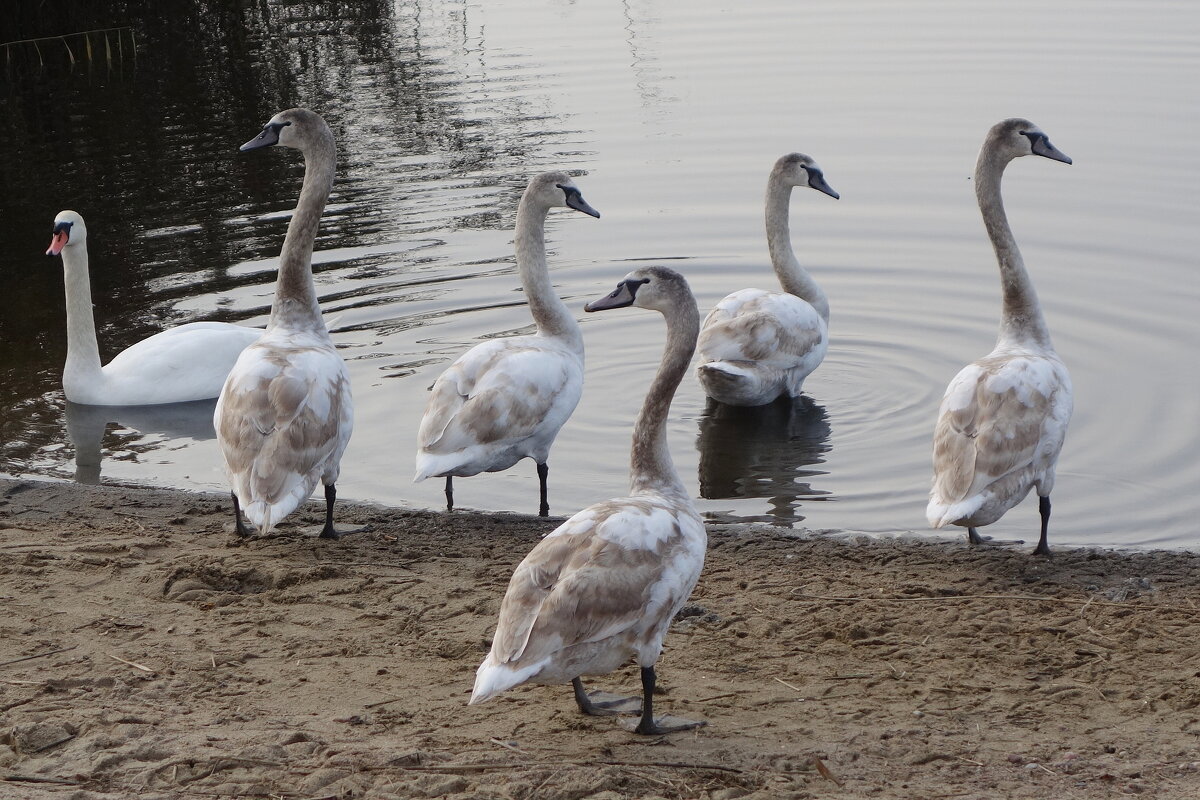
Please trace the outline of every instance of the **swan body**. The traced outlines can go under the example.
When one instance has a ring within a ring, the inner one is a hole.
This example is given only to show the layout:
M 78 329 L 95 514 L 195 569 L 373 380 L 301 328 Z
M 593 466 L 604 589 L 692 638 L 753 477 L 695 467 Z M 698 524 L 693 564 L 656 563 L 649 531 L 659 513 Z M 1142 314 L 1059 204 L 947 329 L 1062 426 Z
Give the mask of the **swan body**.
M 582 393 L 584 352 L 582 336 L 578 323 L 554 291 L 547 268 L 543 227 L 550 207 L 569 207 L 598 218 L 566 172 L 549 172 L 535 177 L 524 192 L 518 208 L 516 239 L 517 264 L 538 332 L 531 335 L 492 340 L 476 345 L 454 362 L 434 383 L 419 430 L 415 483 L 430 477 L 445 477 L 448 506 L 453 507 L 451 478 L 505 470 L 527 456 L 537 463 L 541 487 L 541 515 L 549 514 L 546 493 L 547 459 L 555 438 L 576 407 Z
M 782 395 L 793 397 L 800 395 L 805 378 L 820 365 L 828 349 L 829 304 L 825 294 L 797 260 L 790 241 L 788 217 L 791 189 L 795 186 L 808 186 L 838 199 L 839 195 L 828 185 L 820 168 L 807 156 L 796 152 L 779 158 L 768 179 L 765 216 L 769 250 L 773 266 L 785 292 L 744 289 L 730 294 L 716 305 L 702 324 L 698 345 L 702 360 L 696 374 L 707 396 L 728 405 L 757 406 L 769 403 Z
M 1012 159 L 1032 153 L 1070 164 L 1072 160 L 1053 147 L 1044 133 L 1027 120 L 1013 118 L 997 124 L 989 131 L 977 162 L 975 180 L 977 199 L 998 260 L 1004 296 L 999 338 L 992 352 L 961 370 L 950 383 L 941 403 L 933 443 L 933 484 L 926 514 L 935 529 L 951 524 L 967 527 L 972 544 L 981 541 L 975 529 L 996 521 L 1035 488 L 1040 498 L 1041 532 L 1036 553 L 1048 555 L 1047 531 L 1057 458 L 1063 445 L 1073 406 L 1072 388 L 1067 368 L 1054 350 L 1039 302 L 1006 218 L 999 188 L 1003 170 Z
M 332 187 L 336 152 L 330 129 L 320 116 L 305 109 L 290 109 L 273 116 L 260 135 L 241 147 L 245 150 L 277 144 L 302 150 L 306 164 L 304 184 L 284 242 L 270 320 L 263 336 L 239 357 L 222 390 L 214 414 L 217 436 L 232 488 L 238 534 L 245 535 L 240 510 L 263 535 L 307 499 L 320 481 L 326 488 L 326 522 L 321 538 L 338 538 L 332 520 L 341 459 L 354 426 L 349 375 L 330 338 L 318 307 L 311 269 L 312 250 L 320 217 Z
M 216 398 L 239 353 L 261 335 L 263 330 L 221 322 L 194 322 L 171 328 L 133 344 L 101 367 L 91 300 L 86 224 L 79 213 L 67 209 L 56 216 L 48 255 L 62 255 L 67 310 L 68 352 L 63 374 L 63 388 L 67 400 L 80 404 L 104 406 L 168 404 Z
M 634 658 L 642 671 L 643 701 L 638 733 L 664 732 L 651 713 L 655 665 L 670 623 L 693 589 L 702 570 L 707 540 L 703 523 L 676 471 L 667 448 L 665 430 L 670 403 L 694 351 L 699 319 L 695 301 L 684 279 L 671 269 L 652 267 L 631 272 L 612 294 L 586 306 L 588 312 L 633 305 L 662 311 L 668 322 L 668 342 L 662 363 L 635 426 L 631 464 L 631 495 L 595 504 L 575 514 L 533 548 L 516 569 L 501 605 L 497 630 L 490 653 L 478 669 L 470 704 L 477 704 L 521 683 L 573 683 L 580 708 L 589 713 L 598 713 L 579 683 L 580 676 L 609 673 Z

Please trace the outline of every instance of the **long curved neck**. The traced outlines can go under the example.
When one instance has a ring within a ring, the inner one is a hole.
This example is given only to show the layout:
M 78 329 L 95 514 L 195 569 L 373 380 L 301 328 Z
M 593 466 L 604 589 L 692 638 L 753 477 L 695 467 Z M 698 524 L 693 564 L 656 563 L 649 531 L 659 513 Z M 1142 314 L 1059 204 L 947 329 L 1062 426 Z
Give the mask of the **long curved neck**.
M 799 262 L 795 255 L 790 239 L 789 210 L 792 187 L 772 175 L 767 187 L 765 218 L 768 246 L 773 267 L 784 290 L 808 302 L 828 323 L 829 315 L 829 305 L 826 295 Z
M 564 339 L 579 353 L 583 353 L 583 342 L 581 330 L 577 321 L 555 291 L 551 281 L 546 259 L 544 228 L 548 209 L 523 197 L 518 207 L 515 242 L 517 266 L 532 316 L 541 334 Z
M 332 188 L 336 161 L 336 151 L 331 135 L 326 132 L 304 149 L 305 175 L 298 203 L 290 221 L 282 249 L 275 295 L 267 330 L 280 325 L 290 328 L 325 330 L 317 300 L 311 265 L 313 249 L 320 218 Z
M 998 262 L 1001 278 L 1003 301 L 999 338 L 1003 342 L 1032 342 L 1043 347 L 1052 348 L 1050 337 L 1033 284 L 1030 279 L 1006 216 L 1001 193 L 1001 180 L 1008 161 L 994 149 L 985 145 L 980 154 L 975 171 L 975 186 L 978 204 Z
M 695 302 L 689 299 L 680 303 L 666 315 L 667 341 L 661 363 L 645 399 L 634 428 L 631 462 L 631 493 L 654 492 L 687 498 L 688 494 L 674 465 L 667 442 L 667 421 L 674 394 L 687 371 L 694 352 L 699 331 L 699 314 Z
M 64 247 L 61 254 L 63 263 L 67 328 L 67 357 L 64 369 L 64 383 L 76 378 L 85 378 L 101 375 L 101 365 L 93 313 L 88 265 L 88 255 L 85 244 Z

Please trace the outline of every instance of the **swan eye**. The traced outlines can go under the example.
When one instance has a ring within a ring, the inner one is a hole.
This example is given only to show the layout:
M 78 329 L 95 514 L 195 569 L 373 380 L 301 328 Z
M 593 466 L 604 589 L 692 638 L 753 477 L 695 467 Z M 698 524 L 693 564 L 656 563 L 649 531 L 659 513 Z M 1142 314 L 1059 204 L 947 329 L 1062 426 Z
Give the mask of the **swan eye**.
M 55 223 L 52 234 L 56 234 L 65 233 L 68 237 L 73 226 L 73 222 L 67 221 Z

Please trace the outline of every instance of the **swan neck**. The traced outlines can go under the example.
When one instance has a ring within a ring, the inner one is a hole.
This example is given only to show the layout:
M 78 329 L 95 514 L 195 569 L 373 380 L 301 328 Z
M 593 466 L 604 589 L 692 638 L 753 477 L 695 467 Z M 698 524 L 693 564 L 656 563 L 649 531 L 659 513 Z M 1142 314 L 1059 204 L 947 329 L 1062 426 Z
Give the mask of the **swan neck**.
M 566 340 L 582 357 L 583 341 L 579 324 L 554 289 L 547 263 L 544 230 L 548 209 L 525 196 L 518 206 L 515 241 L 517 266 L 531 314 L 540 334 Z
M 61 256 L 63 261 L 67 330 L 67 357 L 64 369 L 64 385 L 76 379 L 101 376 L 101 366 L 90 287 L 89 262 L 86 244 L 63 248 Z
M 978 205 L 999 266 L 1003 299 L 999 339 L 1003 342 L 1025 342 L 1052 349 L 1052 345 L 1036 291 L 1028 274 L 1005 212 L 1001 191 L 1001 180 L 1008 160 L 987 146 L 980 153 L 975 174 L 975 185 Z
M 789 216 L 792 187 L 773 174 L 768 183 L 765 208 L 765 217 L 768 246 L 772 264 L 783 290 L 808 302 L 827 323 L 829 318 L 829 305 L 826 295 L 812 277 L 800 264 L 793 250 L 790 234 Z
M 699 331 L 699 313 L 694 300 L 680 301 L 666 316 L 667 339 L 661 363 L 647 394 L 634 427 L 631 461 L 631 493 L 650 492 L 673 495 L 687 499 L 688 494 L 671 457 L 667 441 L 667 422 L 673 397 L 687 371 L 694 352 Z
M 280 326 L 295 329 L 324 329 L 312 273 L 312 255 L 320 218 L 332 189 L 336 160 L 336 150 L 330 133 L 325 133 L 303 150 L 305 162 L 305 174 L 298 202 L 290 221 L 282 248 L 274 301 L 267 330 Z

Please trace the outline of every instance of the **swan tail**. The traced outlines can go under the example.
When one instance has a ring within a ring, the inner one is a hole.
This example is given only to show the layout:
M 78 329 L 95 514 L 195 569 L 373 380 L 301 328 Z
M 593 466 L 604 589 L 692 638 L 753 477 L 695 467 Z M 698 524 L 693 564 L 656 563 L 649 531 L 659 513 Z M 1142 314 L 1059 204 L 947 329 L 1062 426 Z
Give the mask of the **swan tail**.
M 776 381 L 767 379 L 757 370 L 726 361 L 714 361 L 700 365 L 697 369 L 697 377 L 706 395 L 719 402 L 730 405 L 745 406 L 761 405 L 772 401 L 780 394 L 781 388 Z
M 490 655 L 478 668 L 472 694 L 468 704 L 473 705 L 480 704 L 509 689 L 526 682 L 537 674 L 544 664 L 540 663 L 516 669 L 508 665 L 496 663 Z
M 243 503 L 242 511 L 246 518 L 254 525 L 261 535 L 267 535 L 281 521 L 305 501 L 315 487 L 315 482 L 304 481 L 292 486 L 281 496 L 272 501 L 263 497 L 251 498 L 248 503 L 239 497 L 239 502 Z
M 956 524 L 961 524 L 972 517 L 983 505 L 984 499 L 980 494 L 956 503 L 948 504 L 936 498 L 931 498 L 927 506 L 926 513 L 927 520 L 933 529 L 939 529 L 947 525 Z

